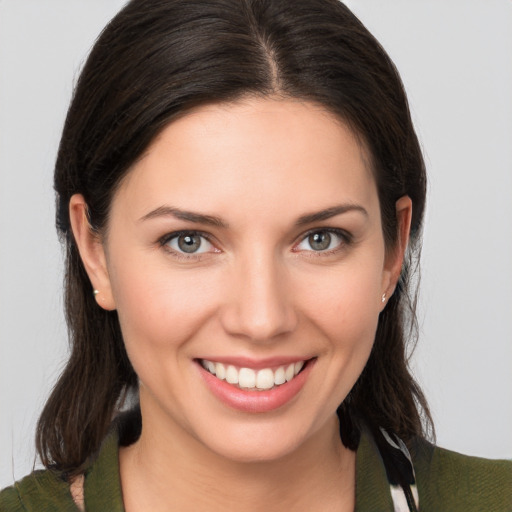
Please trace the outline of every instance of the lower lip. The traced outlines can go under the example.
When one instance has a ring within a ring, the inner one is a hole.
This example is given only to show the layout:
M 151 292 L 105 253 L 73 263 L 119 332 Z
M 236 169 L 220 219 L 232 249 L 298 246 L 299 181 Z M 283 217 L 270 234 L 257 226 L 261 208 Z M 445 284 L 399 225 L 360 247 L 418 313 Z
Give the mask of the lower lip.
M 300 391 L 304 385 L 310 373 L 316 359 L 308 361 L 303 370 L 290 381 L 269 390 L 263 391 L 246 391 L 219 379 L 203 368 L 199 362 L 197 363 L 201 375 L 210 391 L 227 406 L 240 411 L 254 413 L 259 413 L 268 412 L 279 408 L 290 402 Z

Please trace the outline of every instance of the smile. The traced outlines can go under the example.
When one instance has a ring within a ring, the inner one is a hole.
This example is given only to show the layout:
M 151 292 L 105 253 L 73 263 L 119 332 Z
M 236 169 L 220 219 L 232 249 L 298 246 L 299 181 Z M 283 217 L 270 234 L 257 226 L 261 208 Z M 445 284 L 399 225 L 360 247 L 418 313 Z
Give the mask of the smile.
M 240 368 L 233 365 L 229 365 L 204 359 L 200 359 L 200 363 L 209 373 L 215 376 L 220 380 L 224 380 L 230 384 L 244 390 L 263 391 L 272 389 L 285 383 L 290 381 L 300 373 L 307 361 L 299 361 L 287 365 L 283 365 L 276 368 L 264 368 L 256 370 L 251 368 L 243 367 Z
M 295 401 L 308 379 L 318 358 L 314 357 L 302 360 L 286 358 L 263 361 L 253 361 L 240 358 L 227 358 L 221 363 L 212 359 L 196 359 L 195 362 L 204 383 L 211 393 L 225 405 L 236 410 L 249 413 L 266 413 L 280 408 Z

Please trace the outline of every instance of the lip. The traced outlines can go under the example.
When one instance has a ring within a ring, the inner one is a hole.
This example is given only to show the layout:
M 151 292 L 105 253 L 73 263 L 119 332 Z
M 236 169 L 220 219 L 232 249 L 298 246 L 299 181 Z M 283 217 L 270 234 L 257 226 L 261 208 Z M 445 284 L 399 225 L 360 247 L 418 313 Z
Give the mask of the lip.
M 277 368 L 280 366 L 286 366 L 290 364 L 302 361 L 308 361 L 312 359 L 312 357 L 307 357 L 303 358 L 297 357 L 276 357 L 256 360 L 248 357 L 234 357 L 230 356 L 224 357 L 219 357 L 215 356 L 213 357 L 202 357 L 197 360 L 206 360 L 221 363 L 225 365 L 232 365 L 238 368 L 250 368 L 254 370 L 258 370 L 268 368 Z
M 307 380 L 317 359 L 308 359 L 302 371 L 290 381 L 269 390 L 261 391 L 250 391 L 241 389 L 236 386 L 219 379 L 203 368 L 199 361 L 195 361 L 200 374 L 209 390 L 223 403 L 229 407 L 243 412 L 256 413 L 270 412 L 291 402 L 299 393 Z M 213 358 L 214 361 L 237 366 L 259 369 L 286 364 L 284 358 L 252 361 L 241 358 Z M 300 361 L 305 359 L 290 358 L 285 360 L 289 363 Z

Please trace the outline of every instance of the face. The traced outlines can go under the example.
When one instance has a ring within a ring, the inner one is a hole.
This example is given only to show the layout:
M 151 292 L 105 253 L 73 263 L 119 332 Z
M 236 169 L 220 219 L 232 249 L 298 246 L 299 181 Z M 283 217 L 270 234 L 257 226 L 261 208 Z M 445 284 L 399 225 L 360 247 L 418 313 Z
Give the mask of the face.
M 144 428 L 172 432 L 216 453 L 238 461 L 275 459 L 293 451 L 332 426 L 336 410 L 359 377 L 371 351 L 384 292 L 392 292 L 394 260 L 386 257 L 377 191 L 363 146 L 342 122 L 316 105 L 289 100 L 248 99 L 236 103 L 205 106 L 168 125 L 127 175 L 114 197 L 106 236 L 103 241 L 105 276 L 89 271 L 94 285 L 100 290 L 98 301 L 104 308 L 117 309 L 128 354 L 140 381 Z

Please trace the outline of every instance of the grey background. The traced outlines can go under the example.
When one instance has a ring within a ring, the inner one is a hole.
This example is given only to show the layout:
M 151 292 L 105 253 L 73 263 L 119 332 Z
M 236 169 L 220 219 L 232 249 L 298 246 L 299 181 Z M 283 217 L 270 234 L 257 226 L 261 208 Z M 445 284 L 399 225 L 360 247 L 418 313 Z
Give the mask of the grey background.
M 504 0 L 348 0 L 349 5 L 387 49 L 401 73 L 409 96 L 413 116 L 425 153 L 431 180 L 425 234 L 420 312 L 421 338 L 412 364 L 431 404 L 440 445 L 472 455 L 512 458 L 512 59 L 512 1 Z M 78 71 L 98 32 L 124 2 L 113 0 L 0 0 L 0 488 L 30 472 L 34 462 L 33 433 L 40 409 L 65 360 L 67 345 L 61 298 L 62 258 L 54 227 L 54 201 L 52 189 L 52 169 L 64 116 Z

